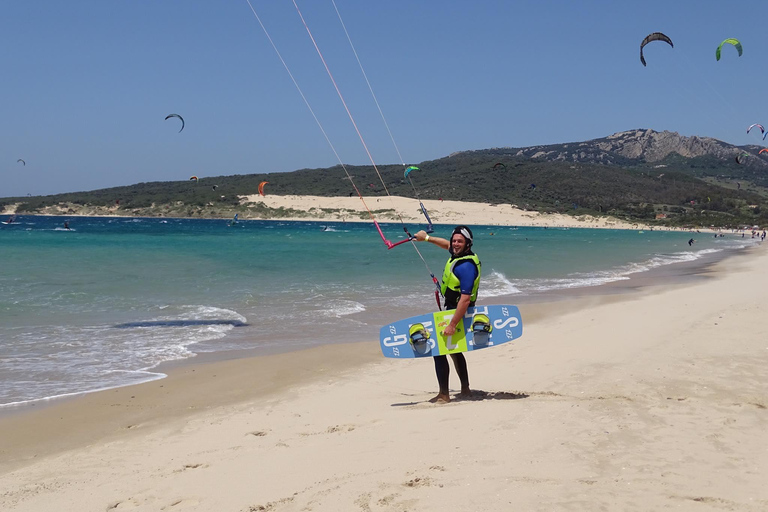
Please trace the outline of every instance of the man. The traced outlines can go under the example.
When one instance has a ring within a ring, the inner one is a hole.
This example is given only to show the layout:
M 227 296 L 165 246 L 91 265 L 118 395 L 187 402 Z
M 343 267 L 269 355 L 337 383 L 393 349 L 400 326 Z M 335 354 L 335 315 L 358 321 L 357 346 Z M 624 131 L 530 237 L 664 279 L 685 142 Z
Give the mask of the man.
M 464 316 L 468 307 L 475 305 L 480 280 L 481 264 L 478 258 L 472 251 L 473 236 L 471 230 L 466 226 L 456 226 L 449 241 L 443 238 L 430 236 L 424 231 L 420 231 L 415 234 L 416 241 L 426 241 L 449 251 L 451 255 L 444 268 L 441 291 L 445 299 L 444 306 L 446 310 L 456 310 L 443 332 L 446 336 L 454 334 L 457 326 Z M 449 384 L 450 367 L 446 355 L 434 356 L 435 368 L 439 385 L 439 393 L 430 402 L 450 403 Z M 464 397 L 471 394 L 466 360 L 462 353 L 450 354 L 461 383 L 461 391 L 458 396 Z

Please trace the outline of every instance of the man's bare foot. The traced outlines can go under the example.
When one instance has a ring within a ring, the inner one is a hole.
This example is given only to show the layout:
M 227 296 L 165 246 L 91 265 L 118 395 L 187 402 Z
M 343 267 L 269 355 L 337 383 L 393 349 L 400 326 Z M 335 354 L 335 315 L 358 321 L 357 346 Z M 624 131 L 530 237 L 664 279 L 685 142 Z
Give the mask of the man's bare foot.
M 457 396 L 459 397 L 466 398 L 470 397 L 472 394 L 471 388 L 467 387 L 466 388 L 462 388 L 460 392 Z
M 449 403 L 450 401 L 450 395 L 446 394 L 438 393 L 436 396 L 429 400 L 430 403 Z

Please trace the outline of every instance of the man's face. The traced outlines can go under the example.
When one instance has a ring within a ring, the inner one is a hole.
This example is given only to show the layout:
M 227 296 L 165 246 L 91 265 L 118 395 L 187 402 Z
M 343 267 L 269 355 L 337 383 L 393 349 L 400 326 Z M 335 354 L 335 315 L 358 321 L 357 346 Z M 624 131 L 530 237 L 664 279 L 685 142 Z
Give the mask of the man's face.
M 451 243 L 453 254 L 461 254 L 465 250 L 466 246 L 466 240 L 463 235 L 457 233 L 453 235 L 451 239 Z

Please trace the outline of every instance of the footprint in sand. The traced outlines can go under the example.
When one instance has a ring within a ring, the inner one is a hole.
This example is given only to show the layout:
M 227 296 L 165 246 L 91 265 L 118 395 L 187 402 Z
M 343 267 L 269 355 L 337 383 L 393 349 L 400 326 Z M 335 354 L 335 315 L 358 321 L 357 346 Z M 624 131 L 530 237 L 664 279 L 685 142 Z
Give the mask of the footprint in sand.
M 180 469 L 175 470 L 174 473 L 178 473 L 193 469 L 203 468 L 207 468 L 209 464 L 195 463 L 193 464 L 186 464 Z
M 354 425 L 335 425 L 333 426 L 329 426 L 325 431 L 315 432 L 309 432 L 299 433 L 299 436 L 304 437 L 325 434 L 342 433 L 354 431 L 357 427 Z
M 390 494 L 383 497 L 378 500 L 377 503 L 381 506 L 386 506 L 391 505 L 394 501 L 395 499 L 399 497 L 399 493 L 393 493 L 395 494 Z
M 294 501 L 294 497 L 289 497 L 278 500 L 274 502 L 269 502 L 265 505 L 250 505 L 246 512 L 256 512 L 269 511 L 274 510 L 277 506 Z
M 429 477 L 416 477 L 407 481 L 403 484 L 404 486 L 414 488 L 426 486 L 432 486 L 434 481 Z
M 113 502 L 109 504 L 106 508 L 106 512 L 117 512 L 127 510 L 132 510 L 140 507 L 141 503 L 137 499 L 133 498 L 129 498 L 127 499 Z
M 160 508 L 160 510 L 181 510 L 187 507 L 194 507 L 200 504 L 199 500 L 193 499 L 178 499 L 173 501 L 169 504 Z
M 354 425 L 336 425 L 334 426 L 328 427 L 327 432 L 326 430 L 327 433 L 346 432 L 350 432 L 356 429 Z
M 371 498 L 371 493 L 364 493 L 356 499 L 354 503 L 364 512 L 371 512 L 370 502 Z

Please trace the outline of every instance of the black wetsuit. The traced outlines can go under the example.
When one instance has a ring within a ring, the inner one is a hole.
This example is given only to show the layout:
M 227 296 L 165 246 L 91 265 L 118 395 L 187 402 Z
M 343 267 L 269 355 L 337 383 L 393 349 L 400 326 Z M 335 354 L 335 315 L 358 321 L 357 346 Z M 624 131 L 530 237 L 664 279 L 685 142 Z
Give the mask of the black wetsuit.
M 435 369 L 439 385 L 439 394 L 449 396 L 449 383 L 450 365 L 445 355 L 433 356 Z M 458 375 L 460 380 L 462 389 L 469 389 L 469 380 L 466 359 L 462 353 L 451 354 Z M 458 297 L 446 298 L 444 306 L 445 310 L 457 309 L 458 303 Z M 475 306 L 475 301 L 469 303 L 469 307 Z

